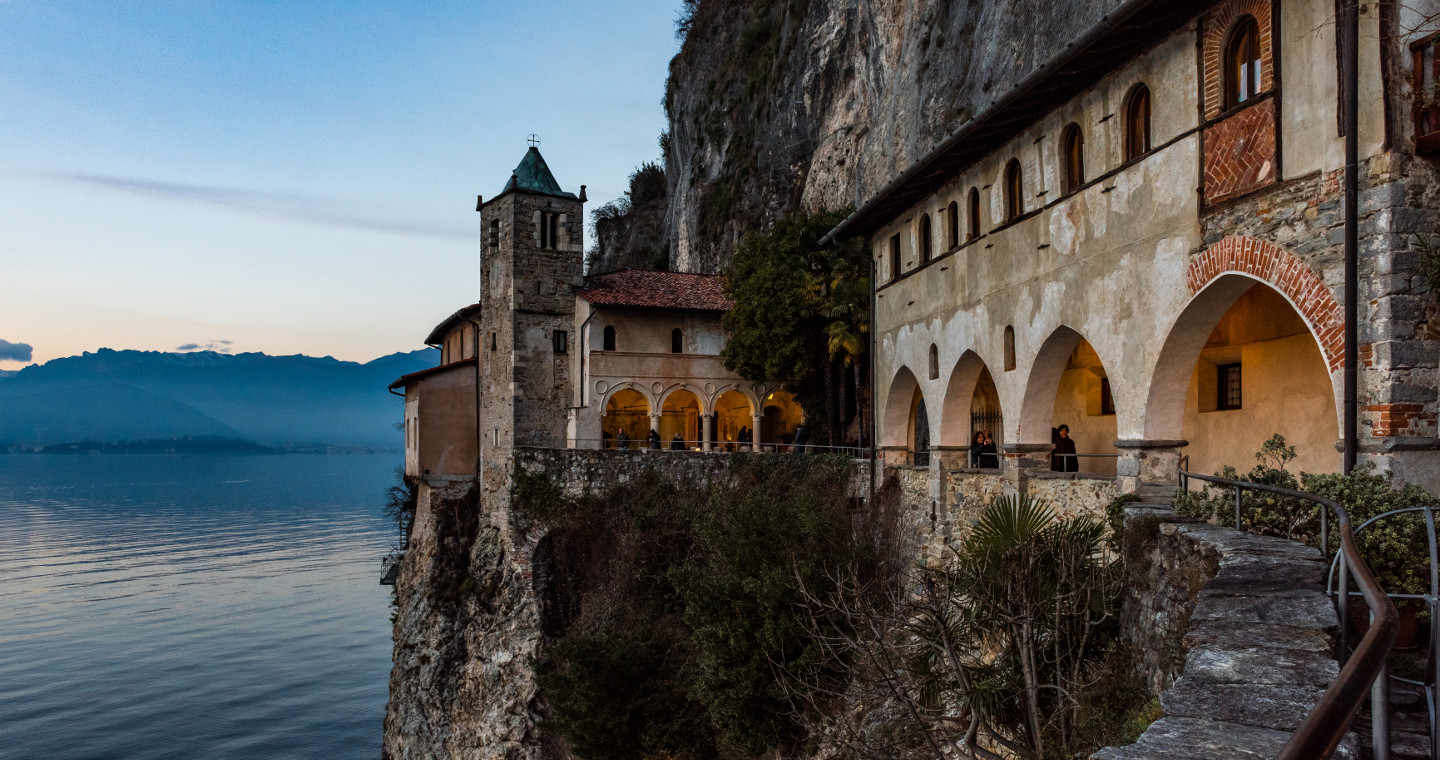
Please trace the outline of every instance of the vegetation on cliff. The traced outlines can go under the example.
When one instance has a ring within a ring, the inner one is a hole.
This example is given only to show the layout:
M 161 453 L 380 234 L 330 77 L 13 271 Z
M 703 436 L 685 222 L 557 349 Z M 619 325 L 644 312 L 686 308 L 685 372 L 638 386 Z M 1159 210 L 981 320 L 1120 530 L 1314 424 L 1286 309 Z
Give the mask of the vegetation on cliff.
M 653 471 L 604 494 L 566 501 L 544 477 L 517 473 L 517 506 L 551 525 L 549 585 L 544 628 L 551 639 L 538 679 L 551 713 L 546 724 L 586 760 L 637 760 L 648 758 L 756 757 L 775 748 L 792 749 L 802 735 L 777 676 L 777 668 L 810 675 L 829 667 L 805 617 L 800 588 L 825 590 L 846 573 L 874 566 L 872 545 L 868 530 L 854 531 L 847 497 L 848 461 L 836 457 L 735 455 L 727 481 L 707 487 L 682 487 Z
M 664 169 L 658 162 L 645 162 L 630 175 L 627 190 L 623 196 L 600 206 L 591 212 L 597 244 L 587 255 L 586 274 L 599 274 L 628 268 L 639 269 L 665 270 L 668 266 L 668 242 L 663 226 L 667 203 L 667 187 Z M 663 150 L 667 137 L 662 134 L 660 142 Z
M 793 387 L 815 429 L 814 443 L 861 443 L 868 438 L 866 429 L 847 432 L 853 420 L 866 421 L 864 394 L 869 347 L 870 288 L 868 255 L 856 239 L 821 247 L 819 240 L 849 213 L 849 209 L 790 215 L 776 222 L 767 232 L 751 232 L 742 239 L 725 274 L 725 292 L 735 305 L 723 318 L 728 337 L 721 355 L 726 367 L 753 383 L 783 381 Z

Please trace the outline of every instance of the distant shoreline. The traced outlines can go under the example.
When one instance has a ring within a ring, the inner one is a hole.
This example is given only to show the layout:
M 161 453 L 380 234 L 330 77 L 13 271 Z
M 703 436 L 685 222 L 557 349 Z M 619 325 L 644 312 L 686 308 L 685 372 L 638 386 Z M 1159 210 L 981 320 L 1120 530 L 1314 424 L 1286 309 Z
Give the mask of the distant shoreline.
M 243 454 L 264 455 L 287 454 L 400 454 L 404 450 L 397 448 L 347 446 L 312 446 L 268 447 L 249 440 L 200 437 L 188 438 L 116 442 L 102 441 L 86 441 L 41 445 L 15 445 L 0 447 L 0 453 L 13 454 L 85 455 L 102 454 L 219 454 L 228 455 Z

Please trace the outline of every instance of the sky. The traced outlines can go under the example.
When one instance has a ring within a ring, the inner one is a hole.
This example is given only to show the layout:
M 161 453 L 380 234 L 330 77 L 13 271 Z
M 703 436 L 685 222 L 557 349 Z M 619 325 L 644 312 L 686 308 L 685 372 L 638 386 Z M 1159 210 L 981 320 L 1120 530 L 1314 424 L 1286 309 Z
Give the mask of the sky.
M 662 99 L 669 60 L 678 49 L 674 23 L 681 0 L 460 2 L 146 0 L 0 0 L 0 371 L 97 349 L 258 351 L 363 360 L 420 347 L 431 326 L 477 297 L 478 238 L 474 196 L 498 194 L 534 134 L 561 187 L 573 192 L 587 184 L 590 209 L 622 194 L 630 171 L 659 155 L 657 137 L 665 127 Z

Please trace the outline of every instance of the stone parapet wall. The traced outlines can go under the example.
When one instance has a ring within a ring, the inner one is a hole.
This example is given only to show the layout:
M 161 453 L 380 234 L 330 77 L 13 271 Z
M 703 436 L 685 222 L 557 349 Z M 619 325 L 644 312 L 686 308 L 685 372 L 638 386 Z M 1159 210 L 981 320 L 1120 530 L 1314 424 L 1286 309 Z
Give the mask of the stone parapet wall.
M 729 472 L 728 455 L 717 453 L 641 449 L 619 450 L 524 448 L 516 450 L 515 460 L 518 467 L 531 474 L 545 473 L 567 498 L 582 497 L 593 491 L 601 491 L 630 481 L 649 469 L 662 469 L 668 478 L 682 484 L 701 486 L 723 479 Z
M 1074 518 L 1082 515 L 1098 519 L 1104 519 L 1106 505 L 1118 495 L 1116 478 L 1062 473 L 1038 473 L 1030 475 L 1027 481 L 1027 489 L 1032 498 L 1042 499 L 1051 503 L 1062 518 Z
M 1332 652 L 1339 623 L 1334 607 L 1322 584 L 1327 565 L 1318 550 L 1294 542 L 1249 534 L 1204 523 L 1180 522 L 1169 509 L 1133 508 L 1127 510 L 1126 562 L 1129 576 L 1121 636 L 1141 658 L 1140 666 L 1151 688 L 1158 691 L 1163 713 L 1131 746 L 1105 748 L 1091 756 L 1097 760 L 1144 760 L 1179 757 L 1199 758 L 1274 757 L 1339 674 Z M 1353 735 L 1344 741 L 1335 757 L 1359 758 Z

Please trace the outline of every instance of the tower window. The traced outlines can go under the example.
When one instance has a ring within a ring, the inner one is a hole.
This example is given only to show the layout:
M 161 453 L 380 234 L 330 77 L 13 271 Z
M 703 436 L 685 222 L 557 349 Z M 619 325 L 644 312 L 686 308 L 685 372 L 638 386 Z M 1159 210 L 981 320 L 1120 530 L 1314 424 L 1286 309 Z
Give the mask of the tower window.
M 1072 123 L 1064 129 L 1062 141 L 1065 163 L 1065 178 L 1064 193 L 1069 194 L 1075 192 L 1084 184 L 1085 180 L 1083 149 L 1083 135 L 1078 124 Z
M 539 248 L 547 250 L 556 249 L 558 236 L 558 214 L 546 212 L 537 212 L 538 216 Z
M 922 263 L 929 262 L 932 256 L 932 226 L 929 214 L 924 214 L 921 219 L 919 229 L 921 259 Z
M 1217 388 L 1218 393 L 1217 404 L 1217 410 L 1237 410 L 1242 408 L 1242 396 L 1241 363 L 1225 364 L 1218 367 Z
M 489 247 L 492 252 L 498 251 L 500 238 L 500 221 L 496 219 L 490 222 L 489 231 Z
M 672 330 L 671 337 L 671 353 L 683 353 L 683 334 L 681 328 L 676 328 Z
M 901 272 L 901 239 L 899 234 L 891 236 L 890 243 L 890 255 L 891 281 L 898 280 Z
M 968 205 L 968 212 L 969 216 L 968 221 L 967 240 L 973 240 L 979 236 L 981 224 L 980 219 L 981 206 L 979 192 L 977 188 L 972 187 L 969 194 Z
M 952 249 L 957 247 L 960 241 L 959 234 L 959 208 L 957 202 L 953 201 L 949 204 L 946 212 L 947 232 L 947 248 Z
M 1023 187 L 1023 176 L 1020 164 L 1017 159 L 1011 159 L 1006 166 L 1004 180 L 1006 221 L 1012 221 L 1024 214 Z
M 1254 16 L 1245 16 L 1234 26 L 1225 50 L 1225 108 L 1233 108 L 1256 96 L 1260 90 L 1261 74 L 1261 61 L 1258 24 Z
M 497 342 L 496 333 L 492 332 L 490 336 L 490 350 L 494 351 L 497 350 Z
M 1125 116 L 1125 156 L 1127 161 L 1134 160 L 1149 151 L 1151 146 L 1150 113 L 1150 95 L 1147 85 L 1137 84 L 1127 98 L 1124 110 Z
M 616 329 L 612 326 L 606 326 L 603 331 L 603 350 L 608 351 L 616 351 Z
M 553 345 L 555 354 L 564 354 L 568 353 L 568 332 L 564 330 L 555 330 L 552 334 Z

